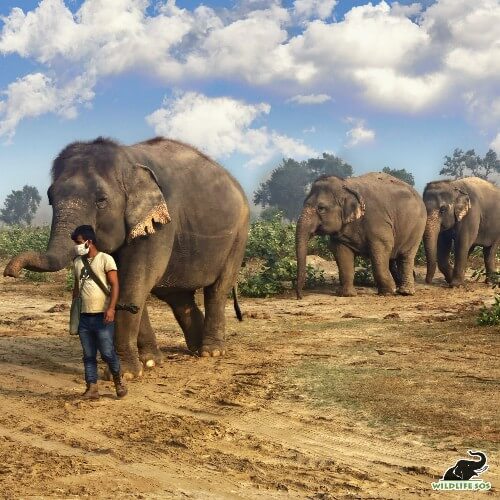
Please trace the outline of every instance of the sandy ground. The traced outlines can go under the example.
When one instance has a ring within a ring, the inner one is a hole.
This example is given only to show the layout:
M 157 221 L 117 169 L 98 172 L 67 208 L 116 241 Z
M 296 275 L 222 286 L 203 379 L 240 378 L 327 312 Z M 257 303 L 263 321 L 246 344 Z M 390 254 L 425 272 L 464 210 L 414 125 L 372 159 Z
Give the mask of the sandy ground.
M 371 288 L 360 288 L 356 298 L 337 298 L 330 289 L 307 293 L 301 302 L 291 296 L 271 299 L 241 299 L 246 321 L 238 323 L 228 300 L 227 356 L 221 359 L 196 358 L 187 354 L 178 325 L 168 307 L 151 299 L 150 312 L 164 355 L 164 365 L 146 373 L 142 380 L 129 383 L 130 395 L 124 400 L 115 400 L 110 382 L 99 383 L 103 397 L 97 402 L 83 402 L 78 397 L 83 389 L 80 341 L 66 333 L 68 311 L 46 312 L 56 304 L 70 304 L 70 294 L 64 288 L 64 275 L 56 275 L 50 283 L 35 284 L 0 278 L 0 497 L 5 498 L 69 498 L 90 496 L 102 498 L 309 498 L 313 499 L 434 497 L 463 498 L 463 494 L 433 492 L 430 485 L 471 448 L 487 453 L 490 469 L 481 476 L 495 487 L 487 496 L 496 497 L 500 486 L 499 461 L 499 328 L 475 326 L 476 311 L 493 297 L 491 288 L 477 282 L 457 290 L 447 290 L 439 280 L 431 287 L 419 284 L 415 297 L 378 297 Z

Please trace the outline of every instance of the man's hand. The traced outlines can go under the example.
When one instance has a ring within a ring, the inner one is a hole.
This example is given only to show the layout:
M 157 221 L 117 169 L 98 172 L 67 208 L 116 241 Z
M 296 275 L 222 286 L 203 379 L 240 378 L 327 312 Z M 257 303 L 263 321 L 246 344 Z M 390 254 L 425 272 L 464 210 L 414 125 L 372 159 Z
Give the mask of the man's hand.
M 104 316 L 104 323 L 110 323 L 114 322 L 115 314 L 115 309 L 113 308 L 109 308 L 105 311 Z

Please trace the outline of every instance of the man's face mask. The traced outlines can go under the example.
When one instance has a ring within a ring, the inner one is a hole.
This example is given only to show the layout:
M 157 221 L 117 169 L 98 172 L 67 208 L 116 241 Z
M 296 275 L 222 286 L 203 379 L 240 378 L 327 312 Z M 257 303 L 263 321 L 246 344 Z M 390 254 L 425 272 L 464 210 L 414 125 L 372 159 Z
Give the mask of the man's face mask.
M 74 249 L 77 256 L 82 256 L 87 255 L 89 251 L 88 242 L 89 241 L 83 242 L 85 243 L 75 245 Z

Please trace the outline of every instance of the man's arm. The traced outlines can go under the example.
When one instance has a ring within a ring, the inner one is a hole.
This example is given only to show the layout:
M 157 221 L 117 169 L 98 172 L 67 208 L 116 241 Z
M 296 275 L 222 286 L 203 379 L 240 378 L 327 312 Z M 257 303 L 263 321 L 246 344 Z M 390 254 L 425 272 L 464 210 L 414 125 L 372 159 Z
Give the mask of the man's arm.
M 114 321 L 116 305 L 118 301 L 119 291 L 119 287 L 118 274 L 116 270 L 111 270 L 106 273 L 107 280 L 111 288 L 110 293 L 110 301 L 107 309 L 105 313 L 104 321 L 107 323 L 110 323 Z

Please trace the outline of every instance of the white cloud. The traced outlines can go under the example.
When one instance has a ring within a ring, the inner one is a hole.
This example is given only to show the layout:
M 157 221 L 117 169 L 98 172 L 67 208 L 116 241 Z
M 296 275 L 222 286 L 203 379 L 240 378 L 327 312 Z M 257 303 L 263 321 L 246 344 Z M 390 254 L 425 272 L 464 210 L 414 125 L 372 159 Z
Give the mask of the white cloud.
M 6 136 L 9 142 L 13 137 L 18 123 L 25 118 L 34 118 L 48 112 L 53 112 L 67 119 L 73 118 L 77 115 L 76 105 L 90 102 L 94 96 L 92 88 L 94 82 L 78 77 L 62 86 L 58 86 L 51 78 L 41 73 L 33 73 L 25 76 L 8 85 L 7 89 L 1 93 L 6 96 L 4 100 L 0 100 L 0 136 Z
M 159 2 L 144 0 L 85 0 L 74 15 L 62 0 L 41 0 L 38 7 L 27 13 L 16 7 L 4 18 L 0 33 L 0 55 L 16 54 L 41 65 L 40 72 L 50 76 L 53 87 L 60 89 L 78 74 L 83 81 L 98 81 L 111 75 L 133 72 L 179 87 L 186 81 L 240 81 L 260 86 L 285 86 L 298 96 L 314 96 L 331 89 L 337 96 L 398 113 L 441 112 L 446 105 L 478 117 L 470 103 L 482 100 L 486 108 L 500 96 L 500 0 L 437 0 L 425 9 L 417 1 L 409 5 L 370 2 L 354 7 L 339 21 L 331 18 L 336 0 L 294 0 L 293 7 L 286 9 L 282 0 L 240 0 L 235 8 L 216 10 L 202 5 L 192 10 L 178 7 L 174 0 Z M 47 105 L 45 112 L 59 112 L 55 102 L 51 110 Z
M 498 132 L 496 136 L 492 141 L 490 144 L 490 147 L 497 152 L 498 155 L 500 155 L 500 132 Z
M 363 120 L 350 117 L 346 118 L 347 122 L 352 124 L 354 126 L 346 133 L 347 141 L 345 146 L 349 148 L 362 144 L 372 143 L 375 139 L 375 134 L 374 130 L 365 127 L 365 121 Z
M 303 18 L 307 19 L 314 18 L 325 19 L 331 16 L 334 8 L 337 4 L 337 0 L 294 0 L 294 12 L 299 18 Z
M 234 154 L 240 154 L 251 157 L 247 165 L 262 165 L 279 155 L 301 158 L 316 155 L 315 151 L 300 141 L 279 133 L 264 126 L 257 127 L 253 126 L 255 121 L 270 113 L 271 107 L 265 103 L 253 105 L 227 97 L 211 98 L 195 92 L 180 92 L 172 98 L 164 100 L 163 106 L 146 117 L 147 122 L 157 134 L 185 141 L 197 147 L 213 157 L 224 158 Z
M 316 128 L 315 126 L 311 126 L 311 127 L 306 128 L 301 131 L 304 133 L 314 133 L 316 132 Z
M 313 94 L 303 95 L 299 94 L 287 100 L 287 102 L 290 102 L 303 105 L 310 104 L 321 104 L 332 100 L 331 96 L 324 94 Z

